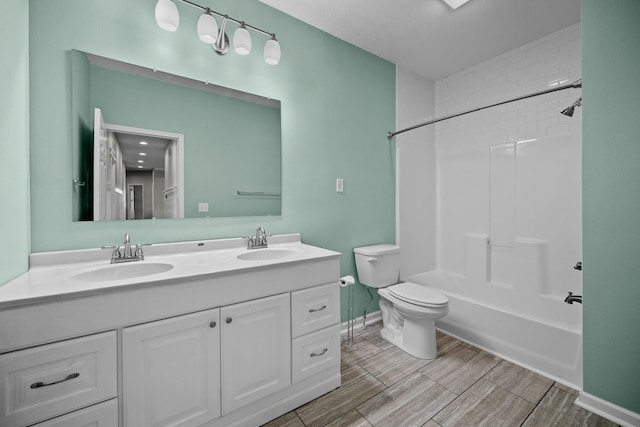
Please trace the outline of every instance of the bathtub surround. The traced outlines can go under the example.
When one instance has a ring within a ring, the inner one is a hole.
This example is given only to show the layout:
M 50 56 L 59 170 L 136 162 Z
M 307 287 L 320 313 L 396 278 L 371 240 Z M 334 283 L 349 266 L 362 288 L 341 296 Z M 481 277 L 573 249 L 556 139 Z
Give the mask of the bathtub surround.
M 436 212 L 400 225 L 400 243 L 404 254 L 413 254 L 415 245 L 424 245 L 423 227 L 435 227 L 437 237 L 430 241 L 433 249 L 414 259 L 401 274 L 402 279 L 436 287 L 452 300 L 449 314 L 437 322 L 443 330 L 575 387 L 581 387 L 581 309 L 563 304 L 567 291 L 581 292 L 581 274 L 571 267 L 581 260 L 581 160 L 580 109 L 570 119 L 559 112 L 573 101 L 580 90 L 567 89 L 505 104 L 434 124 L 435 144 L 428 139 L 421 154 L 423 162 L 433 168 L 433 178 L 424 182 L 419 162 L 399 163 L 400 174 L 413 175 L 413 180 L 400 177 L 406 186 L 399 194 L 399 219 L 403 210 L 415 205 L 414 197 L 424 197 L 422 193 L 435 194 L 430 201 Z M 435 83 L 435 117 L 442 117 L 569 84 L 580 79 L 580 26 L 574 25 Z M 402 141 L 398 140 L 400 162 L 404 161 Z M 504 328 L 504 324 L 520 326 Z M 396 136 L 401 138 L 414 131 Z M 406 77 L 398 72 L 398 79 Z

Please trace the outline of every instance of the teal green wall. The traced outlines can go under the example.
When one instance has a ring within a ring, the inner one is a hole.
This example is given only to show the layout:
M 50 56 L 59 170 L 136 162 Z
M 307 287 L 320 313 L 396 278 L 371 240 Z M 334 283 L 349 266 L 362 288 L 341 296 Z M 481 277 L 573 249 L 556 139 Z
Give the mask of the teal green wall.
M 30 251 L 29 206 L 29 82 L 28 78 L 29 54 L 28 16 L 29 4 L 23 0 L 3 0 L 0 4 L 0 15 L 4 21 L 0 28 L 0 51 L 2 55 L 2 64 L 0 68 L 0 92 L 2 96 L 0 103 L 0 200 L 0 285 L 21 274 L 28 268 L 28 255 Z
M 251 24 L 276 32 L 282 48 L 282 60 L 278 66 L 268 66 L 262 59 L 263 38 L 253 36 L 254 50 L 247 58 L 231 52 L 225 57 L 216 56 L 195 34 L 198 11 L 183 4 L 177 4 L 181 14 L 180 28 L 175 34 L 158 29 L 154 19 L 155 0 L 136 1 L 118 0 L 30 0 L 31 183 L 31 243 L 33 252 L 94 247 L 119 243 L 124 233 L 130 233 L 135 242 L 159 242 L 245 236 L 261 224 L 270 233 L 302 232 L 304 242 L 342 252 L 341 274 L 355 273 L 352 248 L 360 245 L 395 241 L 395 148 L 387 141 L 386 132 L 395 127 L 395 69 L 394 65 L 278 12 L 255 0 L 215 2 L 215 9 L 244 19 Z M 75 49 L 282 100 L 282 216 L 96 223 L 72 221 L 72 124 L 70 109 L 69 49 Z M 359 285 L 355 290 L 355 313 L 359 316 L 369 298 L 365 290 Z M 335 193 L 335 180 L 339 177 L 345 180 L 345 193 Z
M 637 330 L 640 323 L 640 261 L 640 136 L 639 114 L 640 86 L 640 2 L 636 0 L 618 0 L 614 2 L 598 0 L 583 0 L 582 32 L 583 36 L 583 207 L 584 281 L 584 388 L 586 392 L 640 414 L 640 335 Z
M 90 66 L 91 108 L 101 108 L 106 123 L 184 134 L 184 204 L 185 218 L 199 218 L 214 216 L 281 215 L 280 197 L 249 197 L 236 195 L 236 190 L 272 192 L 280 192 L 281 186 L 281 116 L 278 108 L 191 88 L 95 66 Z M 201 202 L 209 203 L 209 213 L 199 213 L 197 205 Z

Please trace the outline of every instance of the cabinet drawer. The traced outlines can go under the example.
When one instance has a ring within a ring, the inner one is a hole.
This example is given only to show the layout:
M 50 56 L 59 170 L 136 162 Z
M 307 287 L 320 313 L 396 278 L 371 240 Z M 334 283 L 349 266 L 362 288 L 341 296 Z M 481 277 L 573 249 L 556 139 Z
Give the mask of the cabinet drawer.
M 331 368 L 340 369 L 340 325 L 335 325 L 319 331 L 292 340 L 292 382 L 296 383 L 320 372 Z
M 118 411 L 117 398 L 112 400 L 64 415 L 35 425 L 32 427 L 113 427 L 118 425 Z
M 340 319 L 340 288 L 337 282 L 325 285 L 298 291 L 292 293 L 292 335 L 294 338 L 339 323 Z
M 0 355 L 0 393 L 3 397 L 0 401 L 0 425 L 8 427 L 22 426 L 48 419 L 67 412 L 117 396 L 117 385 L 116 331 L 105 333 L 74 339 Z

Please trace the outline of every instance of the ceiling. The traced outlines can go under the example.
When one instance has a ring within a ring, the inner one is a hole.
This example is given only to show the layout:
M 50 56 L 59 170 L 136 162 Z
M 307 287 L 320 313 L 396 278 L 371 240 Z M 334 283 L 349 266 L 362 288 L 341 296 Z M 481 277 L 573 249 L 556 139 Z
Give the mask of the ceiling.
M 169 139 L 160 138 L 148 136 L 144 136 L 123 132 L 115 132 L 121 150 L 124 163 L 127 171 L 150 170 L 155 169 L 164 170 L 165 166 L 165 152 L 167 145 L 172 141 Z M 148 143 L 144 146 L 139 143 L 143 140 Z
M 454 11 L 440 0 L 259 0 L 264 3 L 315 27 L 422 76 L 435 80 L 445 77 L 545 36 L 581 20 L 581 0 L 473 0 Z M 284 57 L 286 53 L 286 40 L 280 40 Z

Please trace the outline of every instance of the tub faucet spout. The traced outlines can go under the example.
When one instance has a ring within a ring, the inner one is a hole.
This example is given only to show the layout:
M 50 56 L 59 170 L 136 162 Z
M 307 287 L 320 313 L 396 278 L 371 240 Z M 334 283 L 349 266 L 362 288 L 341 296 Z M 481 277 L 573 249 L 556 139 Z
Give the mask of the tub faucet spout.
M 575 295 L 570 291 L 569 291 L 567 296 L 564 301 L 565 303 L 572 304 L 575 302 L 580 303 L 582 303 L 582 296 L 580 295 Z

